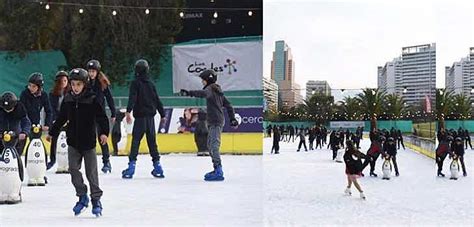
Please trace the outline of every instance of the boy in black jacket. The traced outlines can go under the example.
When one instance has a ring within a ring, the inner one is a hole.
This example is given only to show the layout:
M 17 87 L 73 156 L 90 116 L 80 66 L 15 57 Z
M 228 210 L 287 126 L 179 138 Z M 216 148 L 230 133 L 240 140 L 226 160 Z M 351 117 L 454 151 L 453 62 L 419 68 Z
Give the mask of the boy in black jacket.
M 3 132 L 8 131 L 12 131 L 19 136 L 19 140 L 24 142 L 31 128 L 31 123 L 27 115 L 26 110 L 23 104 L 19 102 L 15 94 L 11 92 L 6 92 L 1 95 L 0 101 L 0 137 L 3 136 Z M 20 154 L 20 143 L 17 143 L 16 148 Z M 2 143 L 0 143 L 0 151 L 3 151 L 4 148 Z
M 156 90 L 155 86 L 148 76 L 149 70 L 149 65 L 146 60 L 140 59 L 135 64 L 135 79 L 130 86 L 129 99 L 126 114 L 126 120 L 129 125 L 132 121 L 130 113 L 133 109 L 133 115 L 135 118 L 132 134 L 132 143 L 129 158 L 128 168 L 122 171 L 122 177 L 126 179 L 133 178 L 135 171 L 136 161 L 139 150 L 140 141 L 145 133 L 154 168 L 151 173 L 155 177 L 160 178 L 164 178 L 164 175 L 162 167 L 160 163 L 160 157 L 157 146 L 154 116 L 158 110 L 161 117 L 161 121 L 162 123 L 166 122 L 164 109 Z
M 384 156 L 389 155 L 391 160 L 392 160 L 394 167 L 396 176 L 399 176 L 399 174 L 397 162 L 396 158 L 397 152 L 397 146 L 393 137 L 389 137 L 387 141 L 383 146 L 383 149 L 385 153 Z
M 41 118 L 40 120 L 41 109 L 44 109 L 45 113 L 45 119 L 42 131 L 48 131 L 52 121 L 52 114 L 50 102 L 47 93 L 43 89 L 44 82 L 42 73 L 36 72 L 31 74 L 29 78 L 28 85 L 22 92 L 20 96 L 20 101 L 26 109 L 27 115 L 31 122 L 31 124 L 40 124 Z M 19 144 L 20 148 L 19 153 L 21 154 L 23 150 L 25 144 L 20 141 Z
M 72 86 L 72 91 L 66 94 L 57 117 L 47 137 L 47 141 L 51 141 L 52 136 L 58 136 L 61 128 L 68 120 L 68 127 L 66 132 L 68 147 L 68 157 L 69 169 L 72 181 L 79 199 L 73 209 L 75 215 L 79 215 L 89 205 L 89 199 L 87 195 L 87 187 L 83 181 L 82 175 L 80 171 L 82 160 L 84 160 L 86 176 L 89 182 L 93 207 L 92 212 L 95 216 L 100 216 L 102 212 L 102 207 L 100 199 L 103 193 L 99 186 L 96 149 L 96 123 L 98 125 L 100 136 L 100 143 L 105 144 L 107 140 L 107 136 L 109 132 L 109 126 L 107 117 L 104 109 L 100 104 L 92 91 L 86 88 L 88 77 L 87 72 L 83 69 L 73 69 L 70 73 L 70 82 Z
M 206 70 L 199 75 L 202 80 L 203 86 L 204 84 L 203 90 L 198 90 L 188 91 L 181 88 L 180 94 L 183 96 L 206 98 L 207 108 L 207 118 L 209 135 L 208 136 L 208 146 L 212 159 L 214 170 L 206 174 L 205 175 L 205 181 L 223 181 L 224 177 L 219 150 L 221 141 L 221 134 L 224 124 L 224 113 L 223 108 L 226 108 L 228 116 L 230 120 L 230 125 L 235 128 L 239 125 L 235 117 L 234 110 L 230 103 L 225 96 L 220 86 L 216 84 L 217 78 L 217 74 L 212 70 Z

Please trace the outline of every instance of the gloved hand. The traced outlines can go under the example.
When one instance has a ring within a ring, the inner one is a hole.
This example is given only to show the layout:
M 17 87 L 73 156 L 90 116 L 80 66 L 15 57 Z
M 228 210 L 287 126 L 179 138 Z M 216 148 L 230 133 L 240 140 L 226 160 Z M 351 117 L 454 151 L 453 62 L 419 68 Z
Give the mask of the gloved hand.
M 179 93 L 181 97 L 182 96 L 189 96 L 189 91 L 184 89 L 181 89 Z
M 235 119 L 231 119 L 230 122 L 231 127 L 237 127 L 239 125 L 237 120 L 234 118 Z

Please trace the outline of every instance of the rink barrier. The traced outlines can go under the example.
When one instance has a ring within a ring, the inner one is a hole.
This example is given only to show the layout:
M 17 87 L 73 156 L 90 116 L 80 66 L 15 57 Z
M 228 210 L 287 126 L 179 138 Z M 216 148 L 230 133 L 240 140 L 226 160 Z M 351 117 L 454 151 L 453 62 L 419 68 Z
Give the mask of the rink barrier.
M 435 143 L 431 140 L 426 139 L 413 136 L 403 136 L 404 140 L 404 143 L 407 147 L 416 152 L 424 155 L 430 158 L 435 159 Z
M 220 150 L 221 154 L 248 155 L 262 155 L 263 147 L 263 133 L 222 133 Z M 158 149 L 160 154 L 183 153 L 197 154 L 197 148 L 194 141 L 194 134 L 158 134 L 156 138 L 157 138 Z M 145 135 L 141 141 L 139 149 L 139 154 L 149 154 Z M 128 155 L 130 150 L 132 137 L 130 134 L 127 139 L 127 144 L 124 150 L 119 150 L 118 155 Z M 49 156 L 50 147 L 50 143 L 46 141 L 44 137 L 43 138 L 44 144 Z M 112 146 L 111 139 L 109 136 L 108 144 L 111 155 L 113 150 Z M 97 154 L 101 154 L 101 150 L 98 142 L 96 148 Z

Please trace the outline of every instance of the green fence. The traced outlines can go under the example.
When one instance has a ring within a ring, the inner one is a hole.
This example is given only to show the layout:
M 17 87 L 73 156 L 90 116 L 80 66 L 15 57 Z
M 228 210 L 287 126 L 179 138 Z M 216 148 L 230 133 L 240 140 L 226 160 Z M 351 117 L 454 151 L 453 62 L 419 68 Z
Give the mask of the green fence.
M 66 60 L 61 51 L 37 51 L 29 52 L 25 58 L 6 58 L 8 52 L 0 52 L 0 79 L 3 83 L 0 83 L 0 92 L 8 90 L 12 91 L 19 95 L 27 84 L 28 76 L 34 72 L 41 72 L 45 77 L 45 87 L 48 92 L 51 88 L 54 80 L 55 73 L 61 68 L 71 68 L 66 65 Z M 181 97 L 173 94 L 172 65 L 171 49 L 173 45 L 169 45 L 166 50 L 166 54 L 157 64 L 161 64 L 161 69 L 158 78 L 154 81 L 159 94 L 165 106 L 175 107 L 186 106 L 205 106 L 205 100 L 186 97 Z M 229 91 L 224 93 L 235 107 L 251 107 L 263 106 L 263 95 L 262 90 L 248 90 L 246 91 Z M 204 39 L 181 43 L 175 45 L 185 45 L 215 43 L 240 42 L 261 41 L 263 36 L 256 36 L 254 37 L 242 37 L 215 39 Z M 118 106 L 122 107 L 126 105 L 128 101 L 128 94 L 129 90 L 128 86 L 120 86 L 112 85 L 112 92 L 115 100 Z M 133 78 L 132 73 L 127 78 Z
M 377 128 L 381 129 L 385 129 L 389 130 L 393 127 L 394 128 L 399 129 L 404 133 L 411 133 L 413 130 L 413 125 L 412 121 L 408 120 L 400 120 L 398 121 L 377 121 Z M 274 125 L 291 125 L 301 127 L 302 124 L 305 127 L 310 127 L 316 124 L 314 123 L 316 122 L 301 121 L 281 122 L 274 122 L 264 121 L 264 128 L 266 128 L 269 124 Z M 364 129 L 366 131 L 370 130 L 370 121 L 365 121 L 364 124 L 365 124 Z M 326 127 L 329 128 L 329 124 L 326 125 Z M 349 130 L 353 130 L 355 129 L 351 129 Z
M 446 121 L 445 122 L 445 127 L 448 129 L 453 129 L 457 130 L 460 127 L 469 131 L 472 132 L 474 131 L 474 120 L 448 120 Z M 436 128 L 438 127 L 438 123 L 437 121 Z

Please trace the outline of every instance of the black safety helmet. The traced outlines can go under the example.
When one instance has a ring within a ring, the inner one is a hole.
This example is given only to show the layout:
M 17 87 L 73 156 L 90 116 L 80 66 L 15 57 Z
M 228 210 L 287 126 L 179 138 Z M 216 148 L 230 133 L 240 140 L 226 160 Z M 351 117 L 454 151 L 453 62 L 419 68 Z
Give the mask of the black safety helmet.
M 388 142 L 393 142 L 394 140 L 394 138 L 393 137 L 389 137 L 388 140 Z
M 85 83 L 89 82 L 88 81 L 88 73 L 85 69 L 81 68 L 76 68 L 72 70 L 71 70 L 69 74 L 69 78 L 71 81 L 74 80 L 83 81 Z
M 452 136 L 448 136 L 447 139 L 449 141 L 453 141 L 453 137 Z
M 208 84 L 211 84 L 216 82 L 217 80 L 217 75 L 215 71 L 211 69 L 210 69 L 202 72 L 199 76 L 201 79 L 207 81 Z
M 9 111 L 13 109 L 17 104 L 18 100 L 16 96 L 13 92 L 8 91 L 3 93 L 0 99 L 0 105 L 4 110 Z
M 140 75 L 144 75 L 148 74 L 149 70 L 149 65 L 147 61 L 143 59 L 140 59 L 136 61 L 135 66 L 135 73 L 137 76 Z
M 66 71 L 60 70 L 62 71 L 58 71 L 55 76 L 55 80 L 57 81 L 58 80 L 62 77 L 68 77 L 68 73 Z
M 101 65 L 99 61 L 94 59 L 87 62 L 87 64 L 86 69 L 88 70 L 93 69 L 98 71 L 98 73 L 101 69 Z
M 43 75 L 41 73 L 37 72 L 33 73 L 32 73 L 29 78 L 29 83 L 35 84 L 36 85 L 41 88 L 41 86 L 42 88 L 44 84 Z
M 455 141 L 458 142 L 462 142 L 462 141 L 461 137 L 456 137 Z

